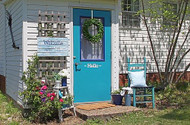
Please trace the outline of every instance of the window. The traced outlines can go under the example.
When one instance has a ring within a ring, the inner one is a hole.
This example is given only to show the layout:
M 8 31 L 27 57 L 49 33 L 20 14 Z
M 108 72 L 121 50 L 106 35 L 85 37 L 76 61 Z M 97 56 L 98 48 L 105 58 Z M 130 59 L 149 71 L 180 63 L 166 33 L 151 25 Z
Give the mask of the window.
M 93 43 L 87 40 L 83 37 L 83 33 L 81 31 L 81 53 L 80 51 L 81 57 L 81 61 L 104 61 L 104 57 L 105 59 L 104 55 L 105 51 L 104 53 L 104 42 L 103 38 L 100 42 L 96 43 Z M 91 34 L 97 34 L 97 27 L 93 25 L 94 26 L 89 27 L 89 32 L 90 30 Z M 82 23 L 81 28 L 82 28 L 84 23 L 86 19 L 90 19 L 86 17 L 81 17 L 81 25 Z M 97 19 L 103 23 L 103 19 L 101 18 L 97 18 Z
M 122 26 L 125 27 L 140 27 L 140 15 L 137 15 L 137 13 L 139 10 L 139 0 L 122 0 Z
M 168 26 L 175 25 L 177 17 L 177 4 L 168 3 L 164 3 L 163 6 L 163 25 Z

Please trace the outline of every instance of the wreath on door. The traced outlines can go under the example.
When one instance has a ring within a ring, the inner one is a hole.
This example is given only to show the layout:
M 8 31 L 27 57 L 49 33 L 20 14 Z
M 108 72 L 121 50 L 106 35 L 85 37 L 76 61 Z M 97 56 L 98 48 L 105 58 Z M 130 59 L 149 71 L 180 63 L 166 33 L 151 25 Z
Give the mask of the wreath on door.
M 100 41 L 103 37 L 104 31 L 104 27 L 102 23 L 103 22 L 101 22 L 97 19 L 89 19 L 85 20 L 85 21 L 83 25 L 83 31 L 82 29 L 84 37 L 89 41 L 93 43 L 97 43 L 100 42 Z M 97 31 L 98 31 L 96 35 L 92 35 L 90 34 L 88 28 L 89 30 L 90 25 L 91 27 L 93 25 L 97 26 Z

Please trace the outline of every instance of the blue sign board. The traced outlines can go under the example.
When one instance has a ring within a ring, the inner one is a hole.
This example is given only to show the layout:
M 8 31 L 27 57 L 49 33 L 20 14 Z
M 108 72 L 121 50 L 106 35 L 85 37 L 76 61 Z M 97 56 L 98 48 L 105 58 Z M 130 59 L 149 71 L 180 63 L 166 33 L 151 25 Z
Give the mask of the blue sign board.
M 68 56 L 68 45 L 69 39 L 67 38 L 59 38 L 43 37 L 38 37 L 38 49 L 37 54 L 39 57 L 50 56 Z

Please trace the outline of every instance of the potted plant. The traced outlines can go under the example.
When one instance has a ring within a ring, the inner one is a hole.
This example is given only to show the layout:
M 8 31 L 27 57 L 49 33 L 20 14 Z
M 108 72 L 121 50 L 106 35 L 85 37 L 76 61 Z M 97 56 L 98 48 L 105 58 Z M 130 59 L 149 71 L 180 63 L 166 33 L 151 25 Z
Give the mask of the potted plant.
M 73 101 L 73 96 L 69 95 L 65 98 L 64 99 L 63 108 L 66 108 L 71 106 Z
M 54 74 L 53 77 L 53 79 L 55 83 L 56 87 L 58 87 L 62 86 L 61 83 L 62 77 L 58 74 Z
M 122 105 L 122 101 L 123 97 L 122 95 L 121 97 L 120 90 L 115 90 L 117 91 L 113 91 L 111 95 L 112 97 L 112 103 L 116 105 Z
M 62 80 L 61 79 L 62 82 L 62 86 L 67 86 L 67 78 L 68 74 L 69 74 L 67 69 L 65 69 L 61 70 L 58 74 L 61 76 Z

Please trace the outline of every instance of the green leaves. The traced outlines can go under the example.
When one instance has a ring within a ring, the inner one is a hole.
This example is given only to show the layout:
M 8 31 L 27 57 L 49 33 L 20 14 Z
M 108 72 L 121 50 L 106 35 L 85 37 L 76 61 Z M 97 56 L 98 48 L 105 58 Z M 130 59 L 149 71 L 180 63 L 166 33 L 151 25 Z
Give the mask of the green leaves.
M 121 91 L 120 90 L 116 90 L 111 93 L 113 94 L 120 94 Z
M 100 41 L 103 37 L 104 31 L 104 27 L 102 23 L 97 19 L 88 19 L 84 22 L 83 27 L 83 31 L 82 29 L 83 33 L 83 34 L 85 38 L 93 43 L 100 42 Z M 94 36 L 89 33 L 89 27 L 92 26 L 93 25 L 97 26 L 97 31 L 99 32 L 95 35 Z
M 56 73 L 55 74 L 54 72 L 53 77 L 55 81 L 57 80 L 61 80 L 62 78 L 62 76 Z
M 183 106 L 181 105 L 188 104 L 190 101 L 190 96 L 189 98 L 190 90 L 190 83 L 185 81 L 181 82 L 180 82 L 176 84 L 172 84 L 166 87 L 164 91 L 160 91 L 160 92 L 156 94 L 156 98 L 158 99 L 155 99 L 163 102 L 166 102 L 171 105 L 173 104 L 177 104 L 179 106 Z
M 57 109 L 61 107 L 61 104 L 57 98 L 51 99 L 51 93 L 53 93 L 53 91 L 52 90 L 48 90 L 48 87 L 44 84 L 46 83 L 41 83 L 41 81 L 38 77 L 37 72 L 38 62 L 39 60 L 37 56 L 33 56 L 31 60 L 28 60 L 28 66 L 27 71 L 23 72 L 22 81 L 25 83 L 26 87 L 20 95 L 23 96 L 23 102 L 28 106 L 31 108 L 31 112 L 29 113 L 28 120 L 38 122 L 45 121 L 52 118 L 51 116 L 53 116 L 57 110 Z M 47 93 L 50 93 L 50 96 L 47 96 Z M 41 95 L 40 93 L 41 91 Z

